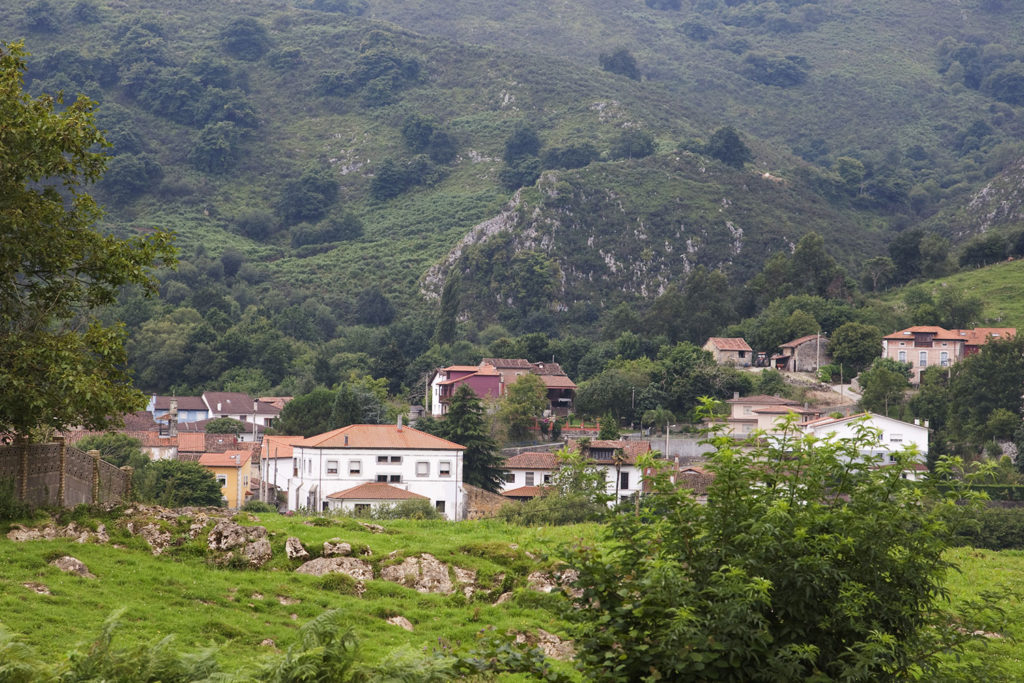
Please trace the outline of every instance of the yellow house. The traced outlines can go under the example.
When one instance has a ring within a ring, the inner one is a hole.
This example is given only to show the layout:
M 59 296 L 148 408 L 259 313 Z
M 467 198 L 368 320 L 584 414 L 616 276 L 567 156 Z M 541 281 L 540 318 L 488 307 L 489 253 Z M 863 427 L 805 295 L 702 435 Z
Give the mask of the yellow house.
M 203 466 L 213 472 L 221 486 L 222 495 L 226 502 L 228 508 L 236 509 L 243 505 L 250 490 L 251 456 L 251 450 L 231 450 L 221 453 L 204 453 L 198 462 Z

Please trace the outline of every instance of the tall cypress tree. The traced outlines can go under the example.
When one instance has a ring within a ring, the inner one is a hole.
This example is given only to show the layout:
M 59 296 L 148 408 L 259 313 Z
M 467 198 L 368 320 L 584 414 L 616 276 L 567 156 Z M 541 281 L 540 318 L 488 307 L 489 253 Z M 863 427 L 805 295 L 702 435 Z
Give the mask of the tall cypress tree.
M 503 481 L 503 462 L 494 439 L 490 435 L 484 416 L 484 408 L 481 400 L 468 385 L 461 385 L 453 395 L 446 418 L 441 425 L 443 429 L 443 437 L 465 447 L 463 475 L 465 482 L 491 492 L 499 491 Z

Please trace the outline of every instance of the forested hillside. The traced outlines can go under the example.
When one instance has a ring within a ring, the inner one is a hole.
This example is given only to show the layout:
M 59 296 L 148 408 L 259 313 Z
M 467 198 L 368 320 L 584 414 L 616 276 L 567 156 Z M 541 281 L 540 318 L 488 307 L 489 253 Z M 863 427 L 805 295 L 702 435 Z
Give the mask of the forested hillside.
M 108 210 L 103 226 L 121 235 L 162 228 L 176 231 L 180 266 L 163 274 L 159 301 L 128 295 L 108 316 L 126 322 L 138 386 L 153 391 L 212 388 L 299 393 L 356 372 L 387 378 L 392 390 L 414 386 L 433 364 L 466 361 L 500 339 L 541 332 L 554 340 L 544 352 L 572 349 L 566 367 L 573 369 L 591 339 L 614 334 L 616 305 L 625 304 L 668 342 L 694 338 L 763 309 L 774 297 L 800 293 L 851 301 L 861 280 L 872 288 L 929 274 L 892 244 L 918 248 L 925 232 L 961 241 L 992 225 L 1012 232 L 1014 211 L 999 220 L 981 217 L 983 187 L 1013 187 L 1020 174 L 1024 66 L 1019 48 L 1024 9 L 994 0 L 869 2 L 615 1 L 495 3 L 465 0 L 442 3 L 333 0 L 200 5 L 182 1 L 38 0 L 0 9 L 2 37 L 23 40 L 32 55 L 26 86 L 33 92 L 84 93 L 98 102 L 97 119 L 111 144 L 107 176 L 94 190 Z M 709 278 L 703 300 L 723 314 L 680 328 L 663 320 L 678 290 L 696 300 L 701 278 Z M 881 280 L 865 268 L 888 253 L 896 270 Z M 811 232 L 802 267 L 778 268 Z M 811 273 L 781 287 L 776 279 Z

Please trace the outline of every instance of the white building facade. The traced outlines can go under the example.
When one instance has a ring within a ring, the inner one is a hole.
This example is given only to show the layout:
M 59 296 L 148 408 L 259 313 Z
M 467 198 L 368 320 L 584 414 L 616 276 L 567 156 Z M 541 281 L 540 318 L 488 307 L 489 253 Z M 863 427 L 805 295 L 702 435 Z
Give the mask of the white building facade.
M 449 520 L 461 519 L 465 509 L 463 482 L 463 446 L 402 425 L 351 425 L 347 427 L 292 443 L 291 476 L 288 482 L 288 510 L 307 509 L 318 512 L 333 508 L 329 495 L 349 490 L 363 483 L 383 483 L 427 498 Z M 393 495 L 375 502 L 394 502 Z
M 923 466 L 926 461 L 929 447 L 929 430 L 927 424 L 910 423 L 873 413 L 863 413 L 841 418 L 827 417 L 812 421 L 801 426 L 803 433 L 812 434 L 820 439 L 838 442 L 857 439 L 859 434 L 867 427 L 877 435 L 877 440 L 867 448 L 861 448 L 861 454 L 881 456 L 883 465 L 895 463 L 896 459 L 895 454 L 909 447 L 915 448 L 917 454 L 915 458 L 917 464 Z M 918 479 L 927 468 L 914 467 L 912 471 L 905 472 L 905 478 Z

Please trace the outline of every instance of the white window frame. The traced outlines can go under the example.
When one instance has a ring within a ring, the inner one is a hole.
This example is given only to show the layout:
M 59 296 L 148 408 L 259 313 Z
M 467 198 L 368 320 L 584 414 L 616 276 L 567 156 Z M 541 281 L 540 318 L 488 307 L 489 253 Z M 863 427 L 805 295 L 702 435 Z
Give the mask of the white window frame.
M 223 489 L 227 484 L 227 476 L 224 474 L 217 474 L 216 479 L 218 483 Z
M 524 486 L 531 486 L 535 485 L 535 473 L 531 471 L 525 473 L 525 477 Z
M 361 460 L 350 460 L 348 463 L 349 475 L 361 475 Z
M 452 477 L 452 465 L 451 461 L 439 461 L 438 475 L 441 477 Z
M 335 459 L 331 459 L 326 461 L 326 466 L 325 473 L 328 475 L 338 475 L 339 471 L 339 461 Z
M 430 471 L 430 463 L 427 461 L 417 461 L 415 465 L 416 469 L 415 473 L 417 477 L 429 477 Z

